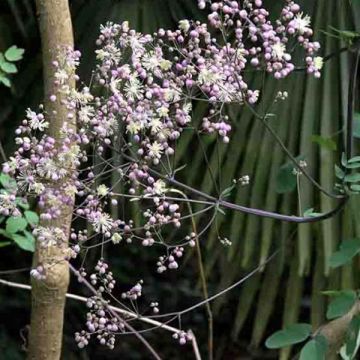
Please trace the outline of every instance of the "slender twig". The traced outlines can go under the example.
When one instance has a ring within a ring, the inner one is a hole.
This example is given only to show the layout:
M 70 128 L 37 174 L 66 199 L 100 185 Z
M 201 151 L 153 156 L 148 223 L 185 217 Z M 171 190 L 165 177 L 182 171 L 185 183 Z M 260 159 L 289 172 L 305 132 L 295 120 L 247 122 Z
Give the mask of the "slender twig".
M 117 312 L 115 312 L 104 300 L 104 305 L 112 315 L 118 319 L 121 323 L 123 323 L 126 328 L 138 338 L 149 351 L 153 356 L 153 357 L 158 360 L 162 360 L 158 354 L 146 339 L 129 324 L 121 318 Z M 73 265 L 69 262 L 69 267 L 71 271 L 94 295 L 99 296 L 99 294 L 96 290 L 87 280 L 87 279 L 82 276 L 79 271 L 75 269 Z
M 195 235 L 195 240 L 197 257 L 200 275 L 200 280 L 204 298 L 205 300 L 209 300 L 208 287 L 205 272 L 203 264 L 202 254 L 199 240 L 199 236 L 195 219 L 193 215 L 192 208 L 190 202 L 187 202 L 188 208 L 191 218 L 192 228 Z M 208 301 L 205 305 L 208 319 L 208 355 L 209 360 L 213 360 L 213 350 L 214 346 L 213 333 L 213 316 L 210 303 Z M 188 200 L 187 196 L 182 192 L 177 190 L 176 192 L 180 193 L 184 198 L 184 199 Z
M 152 168 L 148 168 L 148 170 L 152 175 L 162 179 L 173 185 L 183 189 L 193 194 L 213 202 L 215 204 L 222 207 L 261 217 L 271 218 L 276 220 L 280 220 L 289 222 L 300 223 L 311 223 L 325 220 L 333 216 L 342 210 L 345 205 L 347 201 L 347 197 L 341 198 L 338 205 L 332 210 L 317 216 L 311 217 L 302 217 L 282 214 L 274 212 L 247 207 L 236 204 L 220 199 L 214 197 L 202 191 L 192 187 L 172 178 L 167 177 Z M 136 162 L 138 161 L 132 157 L 124 153 L 121 155 L 129 161 Z
M 137 314 L 114 306 L 109 305 L 108 307 L 112 310 L 125 316 L 130 317 L 145 323 L 150 324 L 173 333 L 179 333 L 180 331 L 179 329 L 160 322 Z M 13 282 L 2 279 L 0 279 L 0 284 L 7 286 L 31 291 L 31 287 L 30 285 Z M 192 330 L 190 330 L 192 337 L 192 344 L 195 357 L 196 360 L 201 360 L 201 356 L 199 350 L 196 338 Z M 66 296 L 67 298 L 79 301 L 86 303 L 88 298 L 67 292 Z
M 180 316 L 190 312 L 204 305 L 208 302 L 210 302 L 227 293 L 242 284 L 257 273 L 263 269 L 265 265 L 266 265 L 276 257 L 279 253 L 281 249 L 277 249 L 272 255 L 270 255 L 267 259 L 260 263 L 257 267 L 247 274 L 242 278 L 228 287 L 215 294 L 211 296 L 206 300 L 201 301 L 189 307 L 177 312 L 173 312 L 159 315 L 154 315 L 148 317 L 152 318 L 160 318 L 172 316 Z

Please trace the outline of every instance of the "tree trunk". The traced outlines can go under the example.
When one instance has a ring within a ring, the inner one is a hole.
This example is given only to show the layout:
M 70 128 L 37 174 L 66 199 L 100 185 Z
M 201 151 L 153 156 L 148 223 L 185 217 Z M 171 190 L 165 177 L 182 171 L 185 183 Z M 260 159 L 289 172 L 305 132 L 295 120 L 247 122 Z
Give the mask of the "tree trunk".
M 68 263 L 64 260 L 67 244 L 62 247 L 52 246 L 42 249 L 37 243 L 33 263 L 34 267 L 41 265 L 46 269 L 46 278 L 40 281 L 32 278 L 32 303 L 31 322 L 29 338 L 29 347 L 28 360 L 60 360 L 61 352 L 65 298 L 69 282 L 69 274 Z M 36 4 L 39 21 L 42 43 L 45 99 L 44 104 L 49 124 L 49 133 L 59 145 L 61 141 L 60 130 L 67 117 L 67 109 L 61 102 L 61 98 L 57 93 L 54 83 L 54 67 L 52 63 L 56 59 L 59 49 L 66 47 L 73 48 L 74 44 L 71 18 L 69 9 L 68 0 L 36 0 Z M 64 231 L 68 240 L 70 230 L 73 206 L 68 206 L 62 210 L 61 219 L 39 224 L 42 226 L 61 227 Z M 52 94 L 57 94 L 57 100 L 53 103 L 49 99 Z M 72 81 L 68 86 L 73 87 L 76 85 Z M 75 123 L 69 124 L 75 131 Z M 57 184 L 51 184 L 54 188 Z

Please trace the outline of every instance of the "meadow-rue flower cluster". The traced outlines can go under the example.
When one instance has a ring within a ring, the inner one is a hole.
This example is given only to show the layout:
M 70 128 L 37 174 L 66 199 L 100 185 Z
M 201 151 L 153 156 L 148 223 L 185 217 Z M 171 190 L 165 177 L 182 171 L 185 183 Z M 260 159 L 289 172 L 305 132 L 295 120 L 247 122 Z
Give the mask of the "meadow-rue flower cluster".
M 295 48 L 301 48 L 308 73 L 318 78 L 323 64 L 322 57 L 316 56 L 320 43 L 311 41 L 312 33 L 310 18 L 302 13 L 299 5 L 290 0 L 286 0 L 278 19 L 273 23 L 261 0 L 224 1 L 211 1 L 199 0 L 199 9 L 209 8 L 208 23 L 187 19 L 181 20 L 175 30 L 160 29 L 153 34 L 143 34 L 131 29 L 128 21 L 121 24 L 108 23 L 101 27 L 96 54 L 97 64 L 91 87 L 83 86 L 74 91 L 68 84 L 70 80 L 79 81 L 76 71 L 80 60 L 80 52 L 60 48 L 59 56 L 53 63 L 58 93 L 50 95 L 50 101 L 55 102 L 60 98 L 67 111 L 61 130 L 61 140 L 57 141 L 45 132 L 51 125 L 46 109 L 40 107 L 39 111 L 27 110 L 26 117 L 16 131 L 16 143 L 18 147 L 13 157 L 2 168 L 17 181 L 17 192 L 37 199 L 42 223 L 34 229 L 34 235 L 41 246 L 66 246 L 65 229 L 48 225 L 50 221 L 64 216 L 63 209 L 72 204 L 75 195 L 74 221 L 85 220 L 92 227 L 91 231 L 71 229 L 70 240 L 74 257 L 81 253 L 82 248 L 97 235 L 101 240 L 118 244 L 125 240 L 127 244 L 137 239 L 145 248 L 158 244 L 166 247 L 166 254 L 157 258 L 157 272 L 162 273 L 169 269 L 177 269 L 186 246 L 195 247 L 196 234 L 192 233 L 180 244 L 166 244 L 159 233 L 159 228 L 170 224 L 177 228 L 181 227 L 186 207 L 169 196 L 171 190 L 167 182 L 151 173 L 152 166 L 163 171 L 165 162 L 174 155 L 177 141 L 185 129 L 197 127 L 192 120 L 192 108 L 195 101 L 207 102 L 209 108 L 198 130 L 204 134 L 216 134 L 225 144 L 230 141 L 232 125 L 224 105 L 233 103 L 250 106 L 258 102 L 262 94 L 247 81 L 246 70 L 265 71 L 278 80 L 287 77 L 296 67 L 292 53 Z M 96 334 L 100 343 L 114 348 L 115 334 L 123 330 L 123 325 L 107 311 L 100 295 L 88 299 L 87 329 L 75 335 L 80 348 L 86 346 L 92 334 Z M 119 199 L 128 199 L 145 202 L 146 209 L 142 211 L 142 225 L 136 228 L 132 219 L 113 219 L 109 206 L 117 206 Z M 117 171 L 125 190 L 122 195 L 106 184 L 101 184 L 90 154 L 97 154 L 112 171 Z M 98 286 L 99 294 L 113 291 L 115 282 L 106 262 L 101 258 L 90 278 L 91 285 Z M 5 215 L 16 215 L 16 191 L 0 190 L 0 214 Z M 116 167 L 106 157 L 109 150 L 124 154 L 133 159 Z M 142 282 L 140 281 L 122 296 L 134 301 L 142 295 Z M 191 333 L 182 332 L 174 336 L 182 344 L 191 339 Z M 44 276 L 37 268 L 31 274 L 39 280 Z M 238 179 L 243 186 L 249 183 L 249 175 Z M 278 92 L 277 99 L 286 99 L 287 92 Z M 70 125 L 76 120 L 78 129 L 77 134 Z M 158 303 L 153 303 L 153 312 L 158 313 Z M 222 244 L 230 245 L 228 239 L 221 239 Z M 169 170 L 164 177 L 171 175 Z

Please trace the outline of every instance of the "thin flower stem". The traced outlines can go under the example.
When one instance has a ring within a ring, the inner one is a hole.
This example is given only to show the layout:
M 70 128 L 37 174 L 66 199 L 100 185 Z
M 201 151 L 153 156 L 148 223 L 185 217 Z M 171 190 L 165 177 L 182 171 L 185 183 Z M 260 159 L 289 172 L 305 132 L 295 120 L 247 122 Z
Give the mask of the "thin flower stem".
M 299 173 L 296 175 L 297 179 L 297 188 L 298 202 L 299 216 L 302 216 L 303 212 L 302 211 L 302 202 L 301 195 L 300 180 L 301 174 Z
M 190 202 L 187 203 L 191 219 L 192 227 L 195 234 L 195 240 L 197 257 L 200 275 L 200 280 L 204 298 L 205 300 L 209 300 L 208 287 L 203 262 L 202 255 L 196 223 L 195 218 L 193 215 L 192 208 Z M 205 305 L 207 313 L 208 321 L 208 356 L 209 360 L 213 360 L 213 350 L 214 346 L 213 335 L 213 316 L 210 304 L 208 301 Z M 187 195 L 182 192 L 178 191 L 187 201 Z
M 149 351 L 153 356 L 156 360 L 161 360 L 161 358 L 158 354 L 154 349 L 143 336 L 138 333 L 135 329 L 122 318 L 119 315 L 116 311 L 114 311 L 104 300 L 104 305 L 112 315 L 118 319 L 119 321 L 123 323 L 125 327 L 135 335 L 143 344 Z M 70 270 L 94 295 L 99 296 L 99 295 L 95 288 L 75 269 L 71 263 L 69 263 L 69 266 Z
M 342 199 L 347 197 L 343 195 L 334 194 L 325 189 L 305 170 L 301 167 L 299 163 L 296 159 L 291 153 L 277 133 L 276 133 L 267 120 L 267 115 L 262 116 L 256 112 L 254 108 L 248 104 L 248 107 L 253 114 L 254 114 L 257 119 L 259 119 L 272 136 L 282 149 L 290 160 L 291 160 L 298 170 L 302 172 L 307 179 L 317 188 L 326 195 L 331 198 L 338 199 Z
M 190 192 L 203 198 L 212 201 L 215 205 L 226 208 L 262 217 L 271 218 L 277 220 L 298 223 L 311 223 L 325 220 L 333 216 L 342 210 L 345 205 L 347 201 L 348 197 L 339 197 L 339 204 L 332 210 L 322 214 L 318 216 L 310 217 L 302 217 L 282 214 L 274 212 L 252 208 L 247 207 L 236 204 L 220 199 L 218 199 L 210 195 L 192 187 L 178 181 L 173 178 L 169 178 L 165 176 L 157 171 L 149 167 L 149 173 L 159 178 L 163 179 L 169 183 Z M 126 154 L 122 154 L 123 157 L 130 161 L 137 162 L 137 160 Z
M 221 291 L 211 296 L 206 300 L 197 303 L 181 311 L 158 315 L 148 316 L 151 318 L 160 318 L 178 315 L 180 316 L 190 312 L 206 304 L 207 303 L 212 301 L 223 295 L 242 284 L 247 280 L 260 271 L 263 270 L 264 266 L 268 264 L 271 261 L 280 253 L 280 249 L 278 249 L 264 261 L 261 263 L 254 269 L 238 281 Z
M 153 325 L 157 328 L 163 329 L 173 333 L 177 333 L 181 331 L 179 329 L 149 318 L 137 314 L 114 306 L 109 305 L 109 308 L 117 313 L 124 315 L 148 324 Z M 13 282 L 2 279 L 0 279 L 0 284 L 7 286 L 31 291 L 31 287 L 30 285 Z M 192 343 L 194 355 L 196 360 L 201 360 L 201 357 L 195 335 L 191 329 Z M 66 296 L 67 298 L 75 300 L 86 303 L 88 298 L 67 292 Z

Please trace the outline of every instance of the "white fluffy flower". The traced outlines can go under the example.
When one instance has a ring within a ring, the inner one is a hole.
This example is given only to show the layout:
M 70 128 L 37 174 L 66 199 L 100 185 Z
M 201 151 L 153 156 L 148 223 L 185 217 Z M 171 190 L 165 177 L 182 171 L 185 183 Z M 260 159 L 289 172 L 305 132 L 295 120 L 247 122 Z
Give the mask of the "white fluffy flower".
M 302 13 L 297 14 L 295 18 L 292 22 L 292 24 L 296 30 L 298 30 L 300 34 L 304 34 L 305 32 L 309 30 L 309 27 L 311 23 L 311 19 L 310 16 L 307 15 L 303 16 L 305 15 L 301 12 Z
M 134 76 L 131 76 L 127 84 L 125 85 L 124 90 L 126 94 L 126 97 L 131 100 L 139 99 L 141 96 L 141 94 L 143 87 L 140 82 L 136 75 L 132 75 Z
M 190 22 L 187 20 L 180 20 L 179 23 L 179 29 L 183 30 L 186 34 L 189 31 L 190 27 Z
M 28 108 L 26 111 L 26 116 L 29 121 L 29 125 L 31 129 L 35 130 L 44 131 L 47 127 L 48 129 L 49 124 L 50 123 L 46 122 L 41 114 L 39 115 L 32 111 Z
M 280 42 L 278 42 L 273 45 L 272 46 L 272 55 L 276 58 L 280 60 L 282 59 L 286 52 L 286 48 L 284 44 Z
M 98 186 L 96 192 L 97 190 L 97 195 L 101 196 L 102 197 L 107 195 L 109 191 L 109 189 L 106 185 L 102 184 Z
M 315 57 L 314 60 L 314 66 L 317 71 L 321 70 L 324 64 L 324 61 L 322 57 Z
M 105 233 L 112 229 L 113 224 L 113 220 L 111 218 L 109 214 L 105 213 L 97 213 L 93 220 L 92 219 L 92 224 L 96 232 Z
M 150 144 L 147 145 L 149 151 L 148 152 L 149 156 L 153 158 L 160 158 L 163 150 L 163 146 L 159 143 L 156 140 L 154 143 Z

